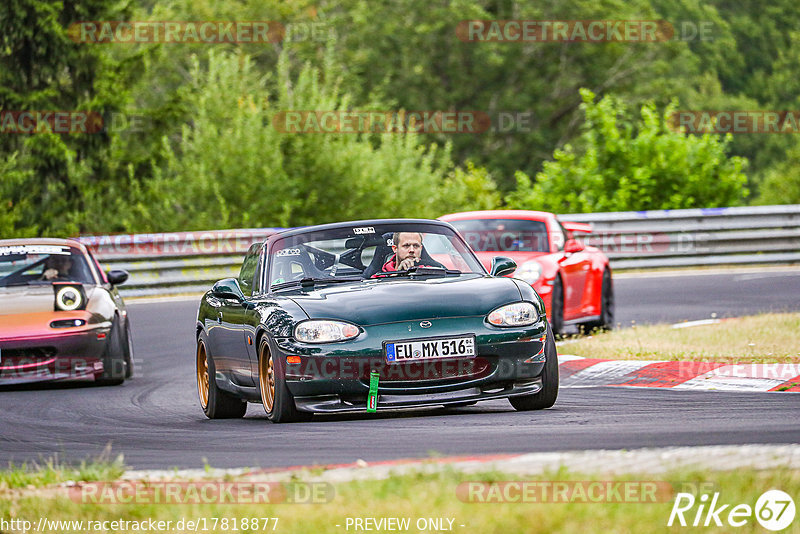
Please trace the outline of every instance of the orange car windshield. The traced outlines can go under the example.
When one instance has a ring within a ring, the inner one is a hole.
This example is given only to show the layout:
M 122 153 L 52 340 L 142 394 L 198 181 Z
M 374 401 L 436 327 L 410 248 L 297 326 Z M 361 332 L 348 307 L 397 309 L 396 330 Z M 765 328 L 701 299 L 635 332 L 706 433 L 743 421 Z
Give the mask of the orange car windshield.
M 88 265 L 83 254 L 77 249 L 68 246 L 48 245 L 19 245 L 0 247 L 0 287 L 23 285 L 47 284 L 55 282 L 76 282 L 86 284 L 91 284 L 95 283 Z

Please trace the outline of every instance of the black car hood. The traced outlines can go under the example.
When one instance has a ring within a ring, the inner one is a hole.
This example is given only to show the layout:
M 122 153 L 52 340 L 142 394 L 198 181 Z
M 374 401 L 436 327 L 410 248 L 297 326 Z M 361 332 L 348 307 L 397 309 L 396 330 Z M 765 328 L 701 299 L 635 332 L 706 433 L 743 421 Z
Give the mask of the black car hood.
M 376 280 L 324 286 L 298 294 L 286 295 L 295 302 L 312 318 L 325 318 L 345 320 L 364 326 L 393 322 L 436 318 L 485 315 L 498 306 L 520 300 L 520 291 L 511 279 L 480 276 L 461 276 L 457 277 L 440 277 L 417 280 L 408 279 Z

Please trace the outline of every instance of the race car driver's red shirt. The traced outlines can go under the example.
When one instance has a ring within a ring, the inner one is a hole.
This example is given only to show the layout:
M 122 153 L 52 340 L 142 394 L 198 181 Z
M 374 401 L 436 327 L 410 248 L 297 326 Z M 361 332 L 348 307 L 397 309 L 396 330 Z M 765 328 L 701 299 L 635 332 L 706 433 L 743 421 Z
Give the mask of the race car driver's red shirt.
M 391 272 L 397 270 L 395 265 L 396 259 L 396 254 L 390 257 L 388 261 L 384 264 L 382 268 L 382 272 Z M 418 264 L 417 267 L 431 267 L 426 265 Z

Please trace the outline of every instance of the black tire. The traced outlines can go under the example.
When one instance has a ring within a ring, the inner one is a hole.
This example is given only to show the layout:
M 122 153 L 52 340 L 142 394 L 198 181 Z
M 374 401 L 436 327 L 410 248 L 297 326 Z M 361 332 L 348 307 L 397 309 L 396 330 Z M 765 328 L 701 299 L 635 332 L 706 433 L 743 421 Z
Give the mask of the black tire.
M 312 413 L 297 411 L 294 399 L 285 382 L 285 370 L 281 358 L 273 358 L 267 337 L 262 336 L 259 343 L 259 388 L 264 408 L 269 420 L 274 423 L 284 423 L 308 421 L 313 417 Z
M 133 356 L 134 352 L 130 327 L 130 319 L 127 317 L 125 324 L 125 332 L 123 344 L 124 356 L 124 360 L 126 365 L 125 372 L 125 379 L 129 379 L 133 377 L 134 371 L 134 360 Z
M 580 328 L 584 333 L 588 333 L 594 330 L 612 330 L 614 325 L 614 314 L 615 310 L 613 284 L 610 270 L 606 269 L 602 276 L 600 301 L 601 305 L 601 311 L 599 320 L 586 323 Z
M 559 371 L 557 351 L 552 330 L 548 329 L 545 345 L 545 355 L 546 359 L 544 368 L 542 374 L 542 388 L 537 394 L 521 396 L 510 397 L 509 401 L 514 408 L 518 411 L 522 411 L 539 410 L 551 407 L 555 404 L 558 395 L 559 385 Z
M 102 358 L 103 366 L 103 372 L 100 377 L 96 379 L 96 384 L 104 386 L 110 386 L 119 385 L 123 383 L 126 377 L 125 343 L 120 325 L 120 318 L 116 315 L 112 322 L 112 326 L 108 334 L 106 345 Z
M 221 419 L 240 418 L 245 415 L 247 408 L 247 403 L 219 389 L 215 380 L 215 367 L 213 356 L 209 354 L 207 337 L 204 331 L 198 334 L 196 358 L 196 370 L 199 401 L 205 415 L 210 419 Z
M 553 285 L 551 296 L 551 312 L 550 325 L 554 334 L 562 334 L 564 326 L 563 313 L 564 309 L 563 286 L 560 276 L 556 275 Z

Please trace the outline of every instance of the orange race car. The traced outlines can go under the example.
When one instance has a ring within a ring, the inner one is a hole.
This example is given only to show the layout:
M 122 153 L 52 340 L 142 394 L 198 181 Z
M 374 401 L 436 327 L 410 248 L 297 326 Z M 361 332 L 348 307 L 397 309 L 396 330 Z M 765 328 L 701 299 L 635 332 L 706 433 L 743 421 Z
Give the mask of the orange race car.
M 104 272 L 87 247 L 73 239 L 0 239 L 0 385 L 59 380 L 93 380 L 103 384 L 116 385 L 133 375 L 133 354 L 127 310 L 115 286 L 125 282 L 129 276 L 126 271 Z
M 493 257 L 500 255 L 513 259 L 519 265 L 512 276 L 530 284 L 544 300 L 552 329 L 556 333 L 562 333 L 566 325 L 577 325 L 580 329 L 612 328 L 614 323 L 614 297 L 612 276 L 608 257 L 599 249 L 586 245 L 575 239 L 574 232 L 591 233 L 591 226 L 587 224 L 561 221 L 552 213 L 521 210 L 494 210 L 456 213 L 443 216 L 439 219 L 450 222 L 461 234 L 483 263 L 488 267 Z

